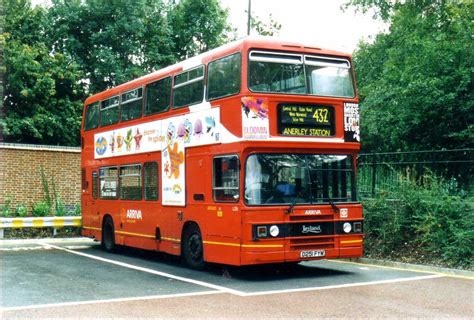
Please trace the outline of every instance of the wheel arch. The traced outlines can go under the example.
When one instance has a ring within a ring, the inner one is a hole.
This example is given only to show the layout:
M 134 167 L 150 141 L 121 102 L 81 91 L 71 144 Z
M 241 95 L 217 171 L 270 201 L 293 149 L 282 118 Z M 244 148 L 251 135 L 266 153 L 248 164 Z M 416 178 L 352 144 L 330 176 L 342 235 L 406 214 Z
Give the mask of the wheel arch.
M 111 220 L 113 227 L 114 225 L 114 230 L 115 228 L 114 220 L 111 214 L 107 213 L 105 213 L 102 218 L 101 227 L 101 238 L 102 238 L 104 227 L 105 222 L 110 219 L 110 222 Z
M 101 245 L 107 252 L 111 252 L 113 253 L 117 252 L 117 246 L 115 240 L 115 226 L 113 216 L 108 213 L 107 213 L 103 215 L 102 220 L 101 241 Z M 106 235 L 107 232 L 109 232 L 109 236 L 107 238 Z M 109 249 L 107 243 L 111 244 Z M 110 227 L 107 226 L 110 225 Z
M 187 263 L 191 268 L 198 270 L 202 270 L 206 263 L 206 250 L 204 250 L 204 245 L 203 231 L 199 224 L 196 221 L 191 220 L 184 222 L 182 229 L 180 251 L 181 249 L 180 255 Z M 187 243 L 187 237 L 189 236 L 188 232 L 193 232 L 193 230 L 199 232 L 201 240 L 202 260 L 202 265 L 200 261 L 198 264 L 190 263 L 188 259 L 189 249 L 186 247 Z
M 187 230 L 193 226 L 197 227 L 200 231 L 202 237 L 202 230 L 200 226 L 197 222 L 192 220 L 189 220 L 184 223 L 182 228 L 181 231 L 181 253 L 182 251 L 182 246 L 184 241 L 184 237 L 186 233 Z

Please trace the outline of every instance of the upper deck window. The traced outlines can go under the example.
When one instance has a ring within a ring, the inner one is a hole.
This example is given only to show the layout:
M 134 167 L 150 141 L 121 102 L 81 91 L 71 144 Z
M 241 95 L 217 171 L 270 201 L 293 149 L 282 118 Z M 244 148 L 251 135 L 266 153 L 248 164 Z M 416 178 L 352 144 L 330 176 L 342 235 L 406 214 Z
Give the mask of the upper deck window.
M 219 98 L 236 94 L 240 92 L 241 74 L 241 57 L 240 52 L 209 63 L 208 68 L 207 95 L 208 100 L 213 100 Z
M 167 111 L 170 105 L 171 85 L 171 76 L 146 85 L 146 92 L 145 115 L 149 115 L 161 112 Z
M 84 125 L 84 130 L 89 130 L 97 128 L 99 125 L 99 115 L 100 103 L 96 102 L 91 104 L 87 105 L 86 110 Z
M 309 85 L 309 93 L 315 95 L 326 96 L 349 97 L 354 97 L 354 87 L 353 87 L 349 61 L 342 59 L 313 56 L 305 56 L 305 64 L 307 80 Z
M 125 121 L 135 119 L 141 117 L 142 113 L 143 89 L 142 87 L 135 89 L 122 94 L 121 113 L 121 121 Z
M 306 56 L 295 54 L 275 52 L 257 51 L 252 51 L 249 56 L 249 87 L 251 91 L 258 92 L 284 93 L 295 94 L 305 94 L 322 96 L 345 97 L 354 97 L 355 94 L 351 75 L 350 62 L 345 59 L 322 56 Z
M 106 100 L 102 101 L 101 110 L 100 126 L 105 126 L 117 123 L 119 120 L 119 96 L 115 96 Z
M 204 66 L 200 66 L 198 67 L 182 73 L 174 77 L 173 106 L 174 108 L 178 108 L 198 103 L 203 100 L 204 84 Z
M 306 90 L 302 55 L 278 53 L 254 51 L 250 53 L 249 62 L 249 89 L 256 92 L 269 92 L 282 93 L 305 94 Z

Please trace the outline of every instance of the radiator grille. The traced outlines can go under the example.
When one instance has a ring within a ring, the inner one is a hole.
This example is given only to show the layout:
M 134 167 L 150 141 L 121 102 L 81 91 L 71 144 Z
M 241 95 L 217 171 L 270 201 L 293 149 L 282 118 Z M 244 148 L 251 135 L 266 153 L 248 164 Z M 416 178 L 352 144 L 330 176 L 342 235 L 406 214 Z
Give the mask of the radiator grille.
M 327 249 L 334 248 L 335 246 L 334 241 L 334 237 L 306 237 L 304 238 L 290 239 L 290 248 L 293 250 L 300 250 Z

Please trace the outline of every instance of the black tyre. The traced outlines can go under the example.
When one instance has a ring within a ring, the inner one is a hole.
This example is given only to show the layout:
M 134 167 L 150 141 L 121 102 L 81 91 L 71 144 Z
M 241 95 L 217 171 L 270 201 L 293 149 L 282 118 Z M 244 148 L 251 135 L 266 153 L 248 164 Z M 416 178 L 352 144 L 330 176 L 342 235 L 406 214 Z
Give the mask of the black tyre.
M 204 269 L 205 265 L 203 251 L 203 245 L 201 233 L 199 227 L 194 224 L 186 228 L 183 237 L 182 250 L 182 254 L 185 261 L 188 266 L 196 270 L 200 270 Z
M 110 217 L 106 217 L 104 220 L 103 224 L 102 233 L 102 239 L 101 244 L 104 250 L 111 253 L 116 252 L 117 247 L 116 246 L 115 241 L 115 237 L 113 221 Z

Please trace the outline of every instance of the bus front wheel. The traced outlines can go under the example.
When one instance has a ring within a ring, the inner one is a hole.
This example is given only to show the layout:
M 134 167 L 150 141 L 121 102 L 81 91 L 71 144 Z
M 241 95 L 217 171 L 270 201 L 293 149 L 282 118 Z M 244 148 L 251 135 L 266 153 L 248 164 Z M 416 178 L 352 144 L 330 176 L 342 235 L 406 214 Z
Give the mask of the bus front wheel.
M 112 253 L 116 251 L 115 237 L 113 221 L 110 217 L 106 217 L 104 220 L 103 224 L 102 233 L 102 239 L 101 244 L 104 250 L 108 252 Z
M 192 268 L 196 270 L 202 270 L 205 266 L 203 251 L 203 247 L 202 236 L 200 230 L 198 226 L 193 224 L 186 228 L 184 233 L 182 250 L 183 252 L 183 257 L 187 265 Z

